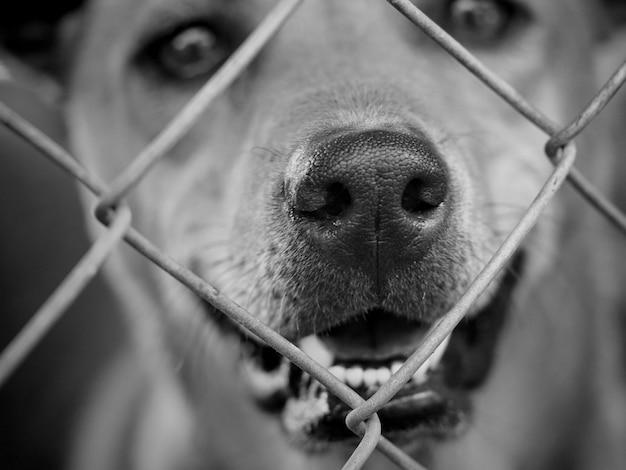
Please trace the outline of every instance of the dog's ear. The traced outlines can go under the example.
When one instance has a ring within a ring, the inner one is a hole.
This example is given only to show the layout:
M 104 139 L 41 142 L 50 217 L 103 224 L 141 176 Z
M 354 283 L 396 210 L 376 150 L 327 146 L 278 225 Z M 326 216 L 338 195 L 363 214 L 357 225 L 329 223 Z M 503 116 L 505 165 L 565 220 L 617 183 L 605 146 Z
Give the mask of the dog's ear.
M 626 58 L 626 0 L 598 0 L 600 7 L 596 9 L 600 12 L 597 30 L 596 60 L 598 75 L 601 79 L 607 79 Z M 620 100 L 626 102 L 623 98 Z
M 86 0 L 22 0 L 18 2 L 4 2 L 0 7 L 0 81 L 10 81 L 18 85 L 34 89 L 48 101 L 56 101 L 62 93 L 65 67 L 68 56 L 67 45 L 73 42 L 68 40 L 69 31 L 75 28 L 76 18 Z
M 596 6 L 596 10 L 600 12 L 599 17 L 598 36 L 601 41 L 611 40 L 616 34 L 619 35 L 626 29 L 626 0 L 597 0 Z M 599 9 L 597 6 L 599 2 Z
M 608 16 L 609 22 L 615 25 L 626 25 L 626 0 L 602 0 L 604 9 Z

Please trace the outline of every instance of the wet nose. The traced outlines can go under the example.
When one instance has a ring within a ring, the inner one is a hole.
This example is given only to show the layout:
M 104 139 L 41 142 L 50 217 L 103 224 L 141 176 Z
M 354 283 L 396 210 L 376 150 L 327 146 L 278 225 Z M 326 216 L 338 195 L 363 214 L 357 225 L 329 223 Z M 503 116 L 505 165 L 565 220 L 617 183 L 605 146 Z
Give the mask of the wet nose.
M 425 138 L 409 133 L 381 130 L 346 133 L 324 139 L 306 150 L 300 150 L 292 156 L 285 174 L 284 187 L 287 208 L 292 222 L 306 242 L 314 245 L 334 262 L 364 270 L 376 276 L 389 275 L 396 268 L 419 261 L 427 253 L 433 242 L 446 226 L 450 209 L 449 178 L 445 163 Z

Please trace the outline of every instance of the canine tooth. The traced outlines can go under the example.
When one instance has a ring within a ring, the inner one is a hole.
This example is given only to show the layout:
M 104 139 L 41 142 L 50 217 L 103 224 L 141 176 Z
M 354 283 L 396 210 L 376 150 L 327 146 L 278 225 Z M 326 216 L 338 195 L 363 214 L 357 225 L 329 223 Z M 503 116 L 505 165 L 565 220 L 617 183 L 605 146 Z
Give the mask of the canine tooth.
M 243 361 L 241 366 L 253 391 L 256 396 L 261 398 L 270 396 L 278 391 L 287 387 L 288 383 L 289 364 L 288 361 L 283 361 L 278 369 L 270 373 L 263 371 L 246 361 Z
M 308 395 L 310 399 L 312 399 L 318 397 L 324 389 L 324 388 L 321 383 L 314 379 L 312 379 L 312 382 L 308 390 Z
M 308 355 L 322 366 L 328 368 L 333 364 L 334 358 L 333 354 L 328 349 L 314 334 L 301 339 L 299 343 L 300 348 Z
M 450 335 L 448 335 L 440 344 L 435 350 L 426 360 L 415 373 L 413 377 L 414 381 L 419 384 L 424 383 L 427 379 L 427 374 L 429 370 L 434 370 L 439 364 L 445 352 L 450 340 Z
M 363 369 L 357 366 L 353 366 L 346 370 L 346 383 L 353 388 L 357 388 L 363 385 Z
M 483 292 L 477 299 L 472 307 L 468 313 L 468 317 L 471 317 L 477 314 L 488 306 L 493 300 L 499 288 L 501 283 L 501 279 L 497 279 L 492 281 Z
M 414 373 L 412 380 L 418 384 L 424 383 L 427 379 L 427 371 L 429 370 L 430 364 L 430 358 Z
M 450 339 L 450 335 L 448 335 L 443 341 L 435 350 L 428 360 L 429 368 L 434 369 L 439 365 L 449 343 Z
M 385 367 L 381 367 L 376 370 L 376 380 L 379 385 L 382 385 L 386 383 L 390 378 L 392 374 L 391 370 L 390 369 Z
M 372 387 L 376 385 L 377 383 L 377 370 L 375 369 L 369 368 L 364 370 L 363 375 L 363 382 L 366 387 Z
M 392 363 L 391 370 L 390 370 L 392 374 L 394 374 L 401 368 L 402 364 L 402 362 L 397 361 Z
M 331 373 L 341 381 L 345 383 L 346 381 L 346 371 L 345 367 L 337 365 L 336 365 L 329 368 L 329 372 Z
M 299 386 L 300 394 L 304 396 L 308 388 L 311 378 L 309 374 L 305 372 L 302 372 L 302 375 L 300 379 Z

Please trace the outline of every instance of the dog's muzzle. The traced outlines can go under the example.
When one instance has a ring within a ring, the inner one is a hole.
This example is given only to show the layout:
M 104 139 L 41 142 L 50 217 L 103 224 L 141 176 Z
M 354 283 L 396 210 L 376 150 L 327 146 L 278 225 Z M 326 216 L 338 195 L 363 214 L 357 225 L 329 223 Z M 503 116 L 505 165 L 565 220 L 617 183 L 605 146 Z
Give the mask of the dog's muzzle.
M 364 131 L 342 130 L 314 137 L 291 153 L 282 176 L 281 199 L 273 206 L 282 211 L 283 222 L 276 237 L 285 246 L 296 247 L 278 254 L 283 265 L 292 270 L 283 275 L 286 285 L 294 287 L 284 295 L 283 316 L 294 319 L 295 328 L 280 331 L 365 399 L 377 391 L 415 350 L 434 323 L 456 302 L 471 280 L 464 266 L 466 258 L 453 217 L 460 207 L 449 167 L 433 145 L 418 132 L 377 129 Z M 468 393 L 483 383 L 488 374 L 499 331 L 518 275 L 512 273 L 521 268 L 519 255 L 509 273 L 496 281 L 469 314 L 399 393 L 379 411 L 384 434 L 398 443 L 456 435 L 466 426 L 471 409 Z M 278 411 L 291 440 L 309 449 L 319 448 L 321 444 L 355 438 L 343 422 L 350 409 L 313 378 L 264 345 L 243 335 L 242 373 L 255 399 L 265 410 Z

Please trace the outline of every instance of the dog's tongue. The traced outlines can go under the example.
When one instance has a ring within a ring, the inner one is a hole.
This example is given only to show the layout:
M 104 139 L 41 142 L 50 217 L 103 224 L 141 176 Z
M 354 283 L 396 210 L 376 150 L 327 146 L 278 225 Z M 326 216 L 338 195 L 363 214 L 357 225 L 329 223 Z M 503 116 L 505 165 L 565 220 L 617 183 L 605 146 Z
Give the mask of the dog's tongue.
M 349 359 L 353 358 L 370 359 L 376 360 L 387 357 L 402 356 L 406 357 L 411 354 L 422 339 L 427 330 L 426 326 L 418 322 L 394 315 L 378 309 L 368 312 L 365 316 L 356 318 L 342 325 L 333 328 L 321 336 L 320 339 L 335 357 Z

